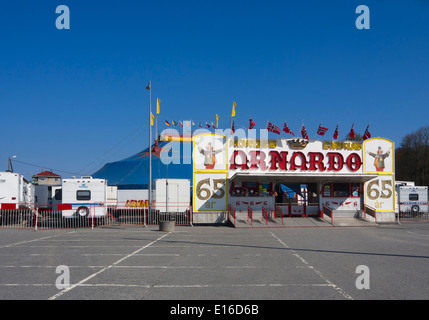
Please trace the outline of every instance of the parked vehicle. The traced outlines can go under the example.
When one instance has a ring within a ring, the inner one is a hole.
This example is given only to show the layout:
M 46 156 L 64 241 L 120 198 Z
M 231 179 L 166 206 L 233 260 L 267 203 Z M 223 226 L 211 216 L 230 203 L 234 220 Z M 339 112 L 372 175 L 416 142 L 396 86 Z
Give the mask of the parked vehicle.
M 34 186 L 28 181 L 27 181 L 23 175 L 18 173 L 6 171 L 7 172 L 0 172 L 0 200 L 1 208 L 13 209 L 24 208 L 30 208 L 34 207 Z
M 62 211 L 62 215 L 64 218 L 73 217 L 103 217 L 106 213 L 106 208 L 104 205 L 107 200 L 107 180 L 103 179 L 94 179 L 90 176 L 86 176 L 79 178 L 63 179 L 62 184 L 62 204 L 57 207 Z
M 429 208 L 428 203 L 428 186 L 398 186 L 397 191 L 398 193 L 399 211 L 403 213 L 427 213 Z

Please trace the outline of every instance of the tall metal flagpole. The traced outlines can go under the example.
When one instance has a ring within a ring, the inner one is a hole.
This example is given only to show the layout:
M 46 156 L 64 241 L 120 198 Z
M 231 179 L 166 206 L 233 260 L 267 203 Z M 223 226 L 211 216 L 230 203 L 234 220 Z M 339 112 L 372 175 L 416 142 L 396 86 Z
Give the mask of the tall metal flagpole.
M 148 197 L 148 215 L 150 214 L 151 210 L 152 190 L 152 145 L 151 147 L 152 141 L 152 127 L 151 123 L 152 119 L 151 106 L 151 81 L 149 81 L 149 83 L 146 89 L 149 90 L 149 184 L 148 188 L 149 192 Z

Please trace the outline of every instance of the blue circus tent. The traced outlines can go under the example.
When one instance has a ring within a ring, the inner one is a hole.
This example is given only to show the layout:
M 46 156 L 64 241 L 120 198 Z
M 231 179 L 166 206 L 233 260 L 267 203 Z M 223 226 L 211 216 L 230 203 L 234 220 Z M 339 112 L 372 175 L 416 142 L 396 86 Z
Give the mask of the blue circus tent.
M 152 145 L 152 180 L 165 178 L 174 179 L 188 179 L 192 182 L 192 165 L 191 142 L 177 141 L 160 141 Z M 105 164 L 103 167 L 92 175 L 95 178 L 106 179 L 109 186 L 118 186 L 119 189 L 148 189 L 149 175 L 149 148 L 148 148 L 128 158 L 115 162 Z M 184 153 L 188 153 L 188 156 L 183 156 Z

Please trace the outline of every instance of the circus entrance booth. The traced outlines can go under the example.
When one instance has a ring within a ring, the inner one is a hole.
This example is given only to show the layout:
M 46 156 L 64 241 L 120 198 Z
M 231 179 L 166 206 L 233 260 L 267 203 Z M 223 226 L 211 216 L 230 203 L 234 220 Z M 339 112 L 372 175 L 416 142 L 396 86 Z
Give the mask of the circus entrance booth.
M 236 139 L 224 139 L 224 146 L 219 139 L 217 149 L 220 155 L 216 160 L 223 163 L 216 168 L 197 171 L 194 165 L 194 209 L 208 210 L 213 209 L 207 202 L 218 201 L 221 195 L 222 205 L 216 208 L 220 210 L 227 206 L 229 220 L 235 224 L 240 221 L 253 226 L 260 225 L 269 225 L 275 223 L 279 226 L 284 226 L 290 223 L 295 224 L 299 220 L 294 218 L 318 218 L 311 221 L 332 222 L 337 218 L 366 218 L 369 211 L 371 215 L 370 219 L 376 220 L 375 213 L 384 219 L 391 219 L 391 214 L 394 210 L 394 199 L 393 142 L 385 139 L 370 139 L 364 142 L 344 141 L 330 141 L 295 139 L 262 140 Z M 377 156 L 380 160 L 383 152 L 383 171 L 375 167 Z

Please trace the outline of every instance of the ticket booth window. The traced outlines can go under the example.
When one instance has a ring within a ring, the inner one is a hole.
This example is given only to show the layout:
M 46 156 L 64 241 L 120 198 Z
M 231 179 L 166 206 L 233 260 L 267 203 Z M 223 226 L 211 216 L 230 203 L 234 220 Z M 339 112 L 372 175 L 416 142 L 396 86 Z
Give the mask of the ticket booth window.
M 360 197 L 360 184 L 358 183 L 352 183 L 351 186 L 351 197 Z
M 336 183 L 338 184 L 333 184 L 333 196 L 336 197 L 348 197 L 349 195 L 349 184 L 343 183 Z
M 360 197 L 361 189 L 360 184 L 358 183 L 332 183 L 330 184 L 324 184 L 323 187 L 322 191 L 323 197 Z

